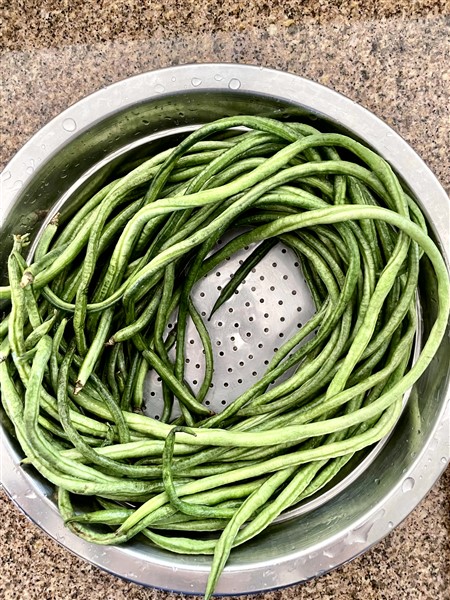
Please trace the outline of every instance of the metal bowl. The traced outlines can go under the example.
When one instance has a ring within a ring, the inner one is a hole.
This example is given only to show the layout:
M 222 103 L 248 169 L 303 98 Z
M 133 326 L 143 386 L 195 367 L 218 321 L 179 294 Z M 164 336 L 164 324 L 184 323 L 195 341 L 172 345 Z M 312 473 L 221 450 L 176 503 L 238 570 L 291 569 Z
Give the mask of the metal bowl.
M 150 148 L 167 147 L 199 125 L 227 115 L 252 114 L 313 122 L 317 127 L 346 133 L 377 151 L 391 164 L 409 193 L 418 201 L 427 219 L 431 234 L 445 255 L 448 244 L 449 203 L 446 194 L 428 168 L 402 138 L 371 113 L 330 89 L 293 75 L 251 66 L 219 64 L 204 64 L 170 68 L 139 75 L 96 92 L 66 110 L 42 129 L 18 152 L 2 174 L 3 198 L 0 209 L 2 227 L 1 264 L 6 264 L 10 234 L 30 231 L 36 236 L 46 219 L 57 209 L 69 217 L 113 168 L 118 170 L 125 157 L 136 159 Z M 449 409 L 448 364 L 450 339 L 447 335 L 430 367 L 414 387 L 392 435 L 343 484 L 288 519 L 277 522 L 257 538 L 234 551 L 215 591 L 221 594 L 251 593 L 300 582 L 321 574 L 357 556 L 389 533 L 422 499 L 446 467 L 449 456 Z M 123 547 L 97 547 L 78 538 L 65 528 L 54 503 L 52 488 L 31 469 L 19 467 L 22 453 L 4 426 L 2 441 L 2 483 L 14 502 L 41 528 L 71 551 L 103 569 L 138 583 L 188 593 L 202 593 L 211 563 L 209 558 L 176 555 L 136 542 Z M 436 282 L 432 268 L 423 260 L 420 283 L 421 337 L 425 340 L 436 315 Z

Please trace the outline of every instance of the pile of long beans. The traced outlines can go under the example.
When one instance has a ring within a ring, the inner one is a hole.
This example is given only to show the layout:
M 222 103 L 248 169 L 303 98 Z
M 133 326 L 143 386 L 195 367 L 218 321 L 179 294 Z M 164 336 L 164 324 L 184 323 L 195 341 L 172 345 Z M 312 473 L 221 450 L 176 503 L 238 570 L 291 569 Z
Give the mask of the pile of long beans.
M 327 485 L 355 454 L 389 434 L 401 413 L 403 395 L 427 368 L 442 339 L 449 315 L 449 281 L 444 261 L 426 230 L 424 217 L 384 159 L 345 135 L 320 132 L 308 125 L 248 116 L 221 119 L 197 129 L 174 148 L 160 152 L 108 181 L 62 226 L 55 215 L 42 232 L 31 261 L 26 262 L 28 236 L 15 236 L 8 262 L 9 285 L 0 289 L 0 299 L 8 301 L 8 313 L 0 324 L 0 380 L 3 405 L 28 462 L 57 487 L 59 509 L 68 528 L 86 540 L 100 544 L 121 544 L 140 534 L 159 547 L 183 554 L 214 554 L 205 597 L 210 597 L 232 549 L 260 533 L 283 512 Z M 214 370 L 212 345 L 206 322 L 191 296 L 196 282 L 239 250 L 253 244 L 254 249 L 219 296 L 214 311 L 224 304 L 276 242 L 295 250 L 316 307 L 315 315 L 275 352 L 263 376 L 219 414 L 213 414 L 205 403 Z M 411 356 L 417 325 L 416 306 L 420 259 L 425 253 L 437 278 L 439 310 L 435 323 L 414 365 Z M 185 362 L 189 355 L 185 329 L 192 321 L 202 342 L 203 382 L 196 394 L 185 379 Z M 160 421 L 143 414 L 146 376 L 153 370 L 161 377 L 164 408 Z M 218 249 L 218 239 L 229 230 L 242 231 Z M 73 495 L 90 495 L 92 503 L 79 506 Z M 175 314 L 177 323 L 170 331 L 166 325 Z

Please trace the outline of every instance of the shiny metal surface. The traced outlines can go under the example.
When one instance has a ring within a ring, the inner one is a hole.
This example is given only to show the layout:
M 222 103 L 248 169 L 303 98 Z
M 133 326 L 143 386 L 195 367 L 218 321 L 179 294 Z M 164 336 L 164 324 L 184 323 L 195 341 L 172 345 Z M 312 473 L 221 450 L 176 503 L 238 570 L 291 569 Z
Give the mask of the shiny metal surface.
M 404 140 L 368 111 L 327 88 L 292 75 L 256 67 L 233 65 L 187 65 L 144 74 L 106 88 L 74 105 L 42 129 L 17 154 L 2 174 L 3 194 L 1 206 L 2 242 L 0 250 L 1 265 L 5 263 L 10 233 L 31 230 L 36 234 L 57 203 L 64 217 L 72 214 L 112 167 L 118 169 L 125 159 L 136 158 L 151 144 L 156 148 L 169 146 L 193 127 L 221 116 L 246 113 L 311 120 L 327 128 L 343 131 L 362 141 L 384 156 L 391 164 L 423 209 L 436 240 L 445 253 L 448 246 L 448 198 L 430 171 Z M 314 577 L 360 554 L 383 537 L 417 505 L 443 471 L 449 459 L 449 402 L 448 379 L 449 335 L 429 369 L 412 390 L 410 399 L 392 435 L 356 480 L 304 514 L 276 524 L 258 538 L 234 551 L 217 588 L 217 593 L 233 594 L 257 591 L 290 584 Z M 20 452 L 5 429 L 2 434 L 2 483 L 12 498 L 33 521 L 72 551 L 108 571 L 146 585 L 193 593 L 204 590 L 210 562 L 209 558 L 178 556 L 138 543 L 123 547 L 98 547 L 84 542 L 66 530 L 53 503 L 51 488 L 27 468 L 20 468 Z M 436 309 L 434 274 L 425 261 L 422 268 L 420 301 L 423 315 L 423 337 L 427 337 Z M 271 277 L 281 276 L 280 285 L 286 284 L 285 295 L 302 288 L 301 277 L 290 290 L 286 283 L 294 280 L 294 271 L 289 271 L 289 257 L 280 253 L 270 261 L 284 267 L 273 270 Z M 230 332 L 224 345 L 229 355 L 263 362 L 263 357 L 250 359 L 247 338 L 236 342 Z M 245 365 L 245 377 L 233 372 L 229 382 L 229 400 L 255 368 Z M 261 315 L 254 314 L 249 339 L 259 342 Z M 302 294 L 301 318 L 306 320 L 310 309 L 306 294 Z M 148 412 L 156 414 L 157 408 L 151 404 L 151 391 L 157 382 L 148 381 Z M 225 317 L 229 304 L 213 317 L 212 328 Z M 297 309 L 292 323 L 283 322 L 283 327 L 297 327 Z M 212 394 L 210 402 L 221 402 L 222 394 Z M 32 160 L 36 167 L 33 173 L 26 170 Z M 218 283 L 228 272 L 219 271 Z

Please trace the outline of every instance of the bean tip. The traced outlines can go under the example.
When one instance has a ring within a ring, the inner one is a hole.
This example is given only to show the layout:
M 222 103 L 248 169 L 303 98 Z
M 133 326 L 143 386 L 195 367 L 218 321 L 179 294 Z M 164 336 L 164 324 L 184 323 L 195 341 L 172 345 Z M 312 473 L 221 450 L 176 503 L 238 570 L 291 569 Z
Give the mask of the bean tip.
M 22 245 L 23 246 L 28 246 L 30 242 L 29 237 L 30 239 L 30 235 L 29 233 L 26 233 L 22 234 L 13 234 L 13 238 L 15 242 Z
M 77 380 L 74 389 L 74 395 L 76 395 L 84 388 L 84 384 L 80 381 L 82 380 Z
M 115 345 L 116 342 L 115 341 L 114 337 L 111 337 L 105 344 L 105 346 L 111 346 Z
M 60 213 L 58 211 L 52 218 L 49 223 L 51 225 L 53 225 L 57 227 L 59 224 Z
M 190 435 L 194 437 L 197 437 L 197 433 L 190 427 L 182 426 L 176 426 L 169 432 L 173 434 L 180 433 L 184 433 Z
M 34 275 L 29 271 L 25 271 L 23 274 L 20 284 L 20 288 L 24 288 L 34 283 Z

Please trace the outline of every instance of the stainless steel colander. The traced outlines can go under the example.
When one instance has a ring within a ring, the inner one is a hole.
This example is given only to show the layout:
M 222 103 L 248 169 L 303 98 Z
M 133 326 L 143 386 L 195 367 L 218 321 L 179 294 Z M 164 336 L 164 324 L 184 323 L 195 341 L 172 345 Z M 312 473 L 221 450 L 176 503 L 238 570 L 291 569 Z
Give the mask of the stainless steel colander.
M 448 199 L 433 175 L 405 141 L 368 111 L 333 91 L 299 77 L 256 67 L 214 64 L 181 66 L 143 74 L 104 89 L 72 106 L 37 133 L 12 160 L 3 174 L 3 200 L 1 206 L 2 236 L 31 230 L 36 236 L 45 221 L 58 210 L 66 217 L 81 205 L 90 186 L 126 158 L 137 158 L 152 149 L 169 146 L 199 125 L 227 115 L 252 114 L 312 121 L 324 129 L 344 132 L 370 146 L 390 162 L 408 191 L 422 207 L 435 240 L 445 253 L 448 249 Z M 252 592 L 290 584 L 314 577 L 360 554 L 383 537 L 417 505 L 446 466 L 449 456 L 449 417 L 448 364 L 450 336 L 446 337 L 431 366 L 414 388 L 392 435 L 366 454 L 335 485 L 279 521 L 255 539 L 235 550 L 218 586 L 217 593 L 232 594 Z M 249 387 L 253 379 L 261 376 L 275 349 L 308 320 L 315 310 L 293 251 L 278 243 L 207 323 L 213 344 L 217 367 L 207 401 L 216 412 Z M 2 482 L 11 497 L 31 519 L 70 550 L 102 568 L 142 584 L 191 593 L 204 589 L 211 559 L 205 557 L 179 556 L 136 542 L 124 547 L 96 547 L 67 532 L 55 506 L 51 487 L 33 471 L 20 467 L 21 451 L 5 429 L 2 439 Z M 218 295 L 251 247 L 225 262 L 195 286 L 194 301 L 207 317 Z M 425 339 L 436 314 L 435 278 L 426 261 L 422 266 L 419 305 L 422 317 L 421 332 Z M 189 349 L 185 376 L 194 390 L 202 380 L 203 358 L 195 328 L 188 330 Z M 152 374 L 146 380 L 146 412 L 153 417 L 161 414 L 158 378 Z M 7 243 L 0 246 L 1 264 L 6 264 Z M 27 168 L 30 163 L 36 166 L 31 174 Z

